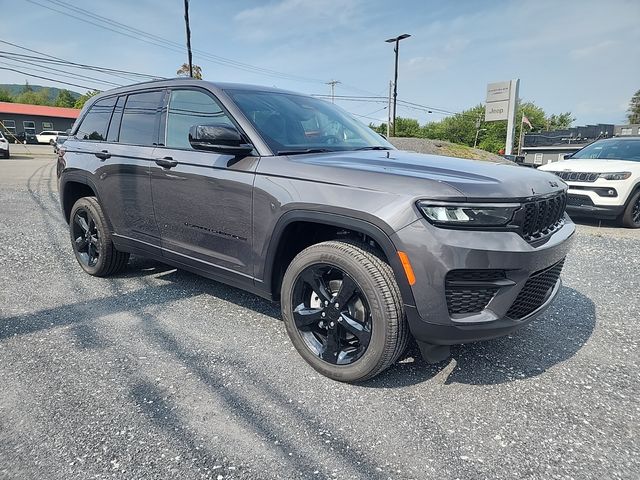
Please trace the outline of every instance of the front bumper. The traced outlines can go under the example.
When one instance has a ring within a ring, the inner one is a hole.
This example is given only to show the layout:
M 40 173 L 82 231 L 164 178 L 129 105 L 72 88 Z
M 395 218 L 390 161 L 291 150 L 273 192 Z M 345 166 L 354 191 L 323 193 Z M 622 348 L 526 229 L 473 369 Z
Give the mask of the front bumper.
M 575 216 L 584 216 L 610 219 L 614 219 L 623 213 L 626 205 L 604 204 L 596 204 L 591 197 L 580 192 L 575 194 L 570 193 L 568 197 L 569 202 L 566 207 L 567 212 Z
M 520 295 L 532 276 L 549 269 L 563 261 L 569 251 L 575 229 L 573 222 L 565 215 L 564 224 L 540 247 L 533 247 L 516 233 L 448 230 L 438 228 L 421 219 L 395 233 L 393 240 L 397 247 L 408 255 L 417 280 L 412 287 L 415 305 L 404 305 L 410 328 L 416 340 L 433 344 L 448 345 L 489 339 L 504 335 L 525 325 L 542 313 L 552 302 L 561 287 L 560 279 L 554 279 L 537 303 L 523 315 L 511 317 Z M 482 271 L 503 272 L 504 279 L 496 282 L 496 286 L 486 304 L 478 311 L 459 313 L 453 313 L 447 300 L 447 274 L 453 271 Z

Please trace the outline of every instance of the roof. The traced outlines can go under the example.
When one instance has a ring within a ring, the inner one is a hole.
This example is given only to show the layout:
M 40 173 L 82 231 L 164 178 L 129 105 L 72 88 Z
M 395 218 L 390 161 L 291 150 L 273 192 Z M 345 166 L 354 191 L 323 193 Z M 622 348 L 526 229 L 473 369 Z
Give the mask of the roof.
M 283 93 L 299 95 L 306 95 L 301 93 L 292 91 L 284 90 L 273 87 L 246 84 L 214 82 L 186 77 L 178 77 L 174 78 L 159 79 L 133 84 L 104 91 L 97 95 L 90 98 L 86 105 L 88 106 L 101 99 L 110 96 L 130 93 L 139 90 L 151 88 L 169 88 L 178 85 L 201 86 L 207 86 L 214 93 L 236 89 L 243 90 Z
M 0 114 L 13 114 L 24 115 L 41 116 L 63 118 L 76 119 L 79 115 L 80 109 L 45 106 L 4 102 L 0 102 Z

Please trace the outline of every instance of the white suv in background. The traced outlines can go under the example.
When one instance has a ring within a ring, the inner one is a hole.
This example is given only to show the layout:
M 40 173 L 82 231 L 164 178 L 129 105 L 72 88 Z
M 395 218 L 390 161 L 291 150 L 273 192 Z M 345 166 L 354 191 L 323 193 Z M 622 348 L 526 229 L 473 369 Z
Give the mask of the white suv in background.
M 0 155 L 1 157 L 6 159 L 10 157 L 9 147 L 9 143 L 7 139 L 5 138 L 1 132 L 0 133 Z
M 554 173 L 569 185 L 566 211 L 576 216 L 585 216 L 618 220 L 622 225 L 631 228 L 640 228 L 640 137 L 619 137 L 599 140 L 568 156 L 562 161 L 546 164 L 538 169 Z
M 36 135 L 37 141 L 40 144 L 48 144 L 52 145 L 55 143 L 56 139 L 59 135 L 63 135 L 66 133 L 62 131 L 43 131 Z

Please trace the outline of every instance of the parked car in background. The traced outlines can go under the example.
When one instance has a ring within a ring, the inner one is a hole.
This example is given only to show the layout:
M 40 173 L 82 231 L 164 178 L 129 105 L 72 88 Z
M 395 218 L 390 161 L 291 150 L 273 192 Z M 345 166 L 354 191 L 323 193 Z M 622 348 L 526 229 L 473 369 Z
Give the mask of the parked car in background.
M 58 158 L 57 172 L 63 216 L 69 224 L 70 242 L 77 261 L 86 274 L 109 276 L 125 268 L 131 253 L 150 257 L 280 302 L 286 330 L 296 350 L 313 368 L 332 379 L 350 382 L 370 379 L 393 364 L 404 351 L 412 334 L 429 363 L 448 358 L 449 345 L 505 336 L 539 316 L 552 302 L 561 288 L 560 274 L 576 227 L 565 213 L 566 185 L 550 173 L 520 167 L 506 160 L 479 161 L 399 151 L 378 134 L 332 103 L 304 95 L 266 87 L 214 83 L 190 79 L 174 79 L 129 86 L 99 94 L 87 102 Z M 281 345 L 265 343 L 261 348 L 283 349 Z M 243 321 L 228 326 L 242 329 Z
M 597 141 L 566 157 L 562 161 L 550 163 L 540 167 L 538 169 L 553 172 L 569 185 L 567 204 L 567 211 L 576 216 L 583 216 L 597 218 L 614 219 L 627 228 L 640 228 L 640 137 L 617 137 Z
M 66 141 L 69 135 L 71 130 L 69 128 L 68 130 L 61 134 L 56 137 L 54 142 L 53 144 L 53 148 L 55 153 L 58 153 L 61 145 Z
M 57 135 L 63 135 L 66 133 L 62 131 L 43 131 L 36 135 L 37 143 L 42 144 L 47 144 L 54 145 Z
M 24 144 L 36 144 L 38 143 L 36 134 L 33 133 L 21 132 L 15 135 L 16 142 Z
M 0 131 L 0 156 L 5 159 L 10 158 L 9 142 L 8 141 Z

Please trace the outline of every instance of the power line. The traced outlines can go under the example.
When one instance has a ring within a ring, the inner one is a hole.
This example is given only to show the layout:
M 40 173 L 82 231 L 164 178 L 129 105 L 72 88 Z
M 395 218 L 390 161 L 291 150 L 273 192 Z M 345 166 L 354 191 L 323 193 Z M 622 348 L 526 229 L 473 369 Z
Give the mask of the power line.
M 0 40 L 1 43 L 20 49 L 44 56 L 42 57 L 37 57 L 30 55 L 20 54 L 13 52 L 0 51 L 0 53 L 4 53 L 16 56 L 37 60 L 41 62 L 59 64 L 71 67 L 78 68 L 88 69 L 115 76 L 128 80 L 130 79 L 121 75 L 125 75 L 149 79 L 162 79 L 164 77 L 117 69 L 73 62 L 16 44 L 8 41 Z
M 72 83 L 54 79 L 24 72 L 13 68 L 1 67 L 0 66 L 0 70 L 6 70 L 11 71 L 32 77 L 46 80 L 61 84 L 73 86 L 89 90 L 95 90 L 91 87 Z
M 26 70 L 25 74 L 29 75 L 33 75 L 32 71 L 33 72 L 45 73 L 49 74 L 48 70 L 39 69 L 32 67 L 27 67 L 19 65 L 20 64 L 16 65 L 13 63 L 9 63 L 2 61 L 0 61 L 0 65 L 5 65 L 11 67 L 18 67 Z M 75 77 L 68 75 L 54 74 L 58 77 L 60 77 L 74 79 Z M 56 79 L 56 81 L 60 81 L 58 80 Z
M 183 53 L 183 46 L 178 43 L 138 29 L 83 9 L 79 8 L 74 5 L 58 0 L 50 0 L 55 6 L 66 8 L 63 12 L 49 5 L 40 3 L 34 0 L 26 0 L 32 3 L 64 15 L 119 34 L 163 48 L 179 53 Z M 204 60 L 257 74 L 303 82 L 324 83 L 324 81 L 285 73 L 256 66 L 208 53 L 200 50 L 192 50 Z M 101 22 L 96 23 L 88 18 Z M 75 10 L 75 14 L 68 10 Z
M 0 58 L 4 58 L 11 61 L 34 66 L 41 68 L 28 67 L 28 69 L 44 73 L 57 72 L 62 72 L 57 76 L 63 76 L 69 78 L 82 78 L 95 81 L 102 84 L 118 87 L 124 85 L 93 77 L 84 75 L 48 66 L 9 56 L 0 54 Z

